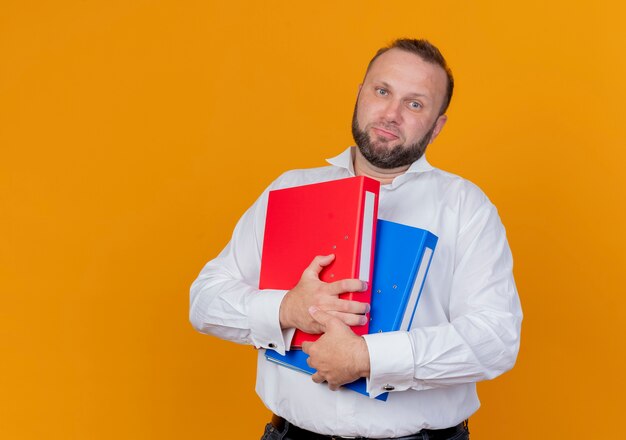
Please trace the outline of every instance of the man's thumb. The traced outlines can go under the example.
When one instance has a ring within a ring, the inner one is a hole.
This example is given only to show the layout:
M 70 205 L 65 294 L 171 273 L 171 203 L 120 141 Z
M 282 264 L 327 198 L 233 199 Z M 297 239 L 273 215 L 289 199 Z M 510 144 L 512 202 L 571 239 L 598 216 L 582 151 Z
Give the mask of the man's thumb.
M 327 313 L 315 306 L 311 306 L 308 310 L 314 320 L 321 324 L 325 331 L 326 326 L 329 321 L 333 319 L 333 316 Z

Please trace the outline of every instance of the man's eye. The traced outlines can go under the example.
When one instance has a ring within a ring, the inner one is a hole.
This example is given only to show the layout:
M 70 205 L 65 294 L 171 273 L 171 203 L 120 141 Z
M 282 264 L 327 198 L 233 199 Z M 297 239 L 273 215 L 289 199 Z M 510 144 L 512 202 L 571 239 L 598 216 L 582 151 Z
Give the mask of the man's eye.
M 409 104 L 410 108 L 413 109 L 420 109 L 422 106 L 419 102 L 415 101 L 411 101 Z
M 377 88 L 376 91 L 376 93 L 382 96 L 386 96 L 388 94 L 387 90 L 386 90 L 382 88 Z

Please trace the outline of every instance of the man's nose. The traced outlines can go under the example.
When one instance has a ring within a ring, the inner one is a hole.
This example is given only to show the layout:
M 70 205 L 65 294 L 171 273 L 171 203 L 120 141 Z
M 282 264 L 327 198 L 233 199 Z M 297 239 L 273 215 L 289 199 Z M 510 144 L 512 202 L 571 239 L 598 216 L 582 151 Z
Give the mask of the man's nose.
M 389 100 L 384 110 L 384 114 L 386 121 L 392 123 L 397 123 L 401 122 L 401 102 L 394 100 Z

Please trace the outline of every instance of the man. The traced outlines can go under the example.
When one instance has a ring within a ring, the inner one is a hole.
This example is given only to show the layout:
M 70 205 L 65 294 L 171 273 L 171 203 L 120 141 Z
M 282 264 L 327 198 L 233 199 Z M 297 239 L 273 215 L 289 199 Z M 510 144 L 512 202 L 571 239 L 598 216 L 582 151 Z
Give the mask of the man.
M 430 166 L 423 153 L 444 127 L 453 87 L 452 75 L 438 49 L 423 40 L 398 40 L 378 52 L 371 62 L 359 90 L 353 118 L 353 134 L 358 148 L 350 148 L 329 161 L 330 166 L 288 172 L 279 177 L 241 218 L 227 247 L 204 267 L 191 289 L 190 319 L 196 329 L 222 338 L 284 353 L 288 348 L 295 328 L 324 335 L 316 342 L 303 345 L 317 373 L 311 377 L 265 361 L 263 350 L 259 350 L 256 391 L 274 415 L 263 439 L 338 438 L 469 439 L 465 420 L 480 407 L 474 383 L 499 375 L 513 366 L 518 352 L 522 315 L 512 273 L 512 260 L 504 230 L 494 206 L 478 188 L 466 180 Z M 412 330 L 357 337 L 347 326 L 363 323 L 367 304 L 337 299 L 337 294 L 366 288 L 360 280 L 342 280 L 329 284 L 319 281 L 319 273 L 335 256 L 316 256 L 296 287 L 289 291 L 257 290 L 268 190 L 356 176 L 365 175 L 380 181 L 379 218 L 429 230 L 439 237 L 416 317 L 418 326 Z M 360 377 L 367 377 L 371 397 L 387 392 L 391 393 L 385 403 L 339 387 Z

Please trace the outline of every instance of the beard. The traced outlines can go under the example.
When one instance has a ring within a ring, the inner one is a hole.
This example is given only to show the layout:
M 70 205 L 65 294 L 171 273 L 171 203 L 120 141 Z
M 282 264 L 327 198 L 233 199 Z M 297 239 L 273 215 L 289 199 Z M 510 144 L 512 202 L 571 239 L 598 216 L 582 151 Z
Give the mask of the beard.
M 388 149 L 384 144 L 384 141 L 374 142 L 366 131 L 362 130 L 358 123 L 357 116 L 357 106 L 355 106 L 352 123 L 352 134 L 355 142 L 364 158 L 371 164 L 382 169 L 390 169 L 409 166 L 423 155 L 430 141 L 435 128 L 435 123 L 425 135 L 415 143 L 408 145 L 400 144 Z

